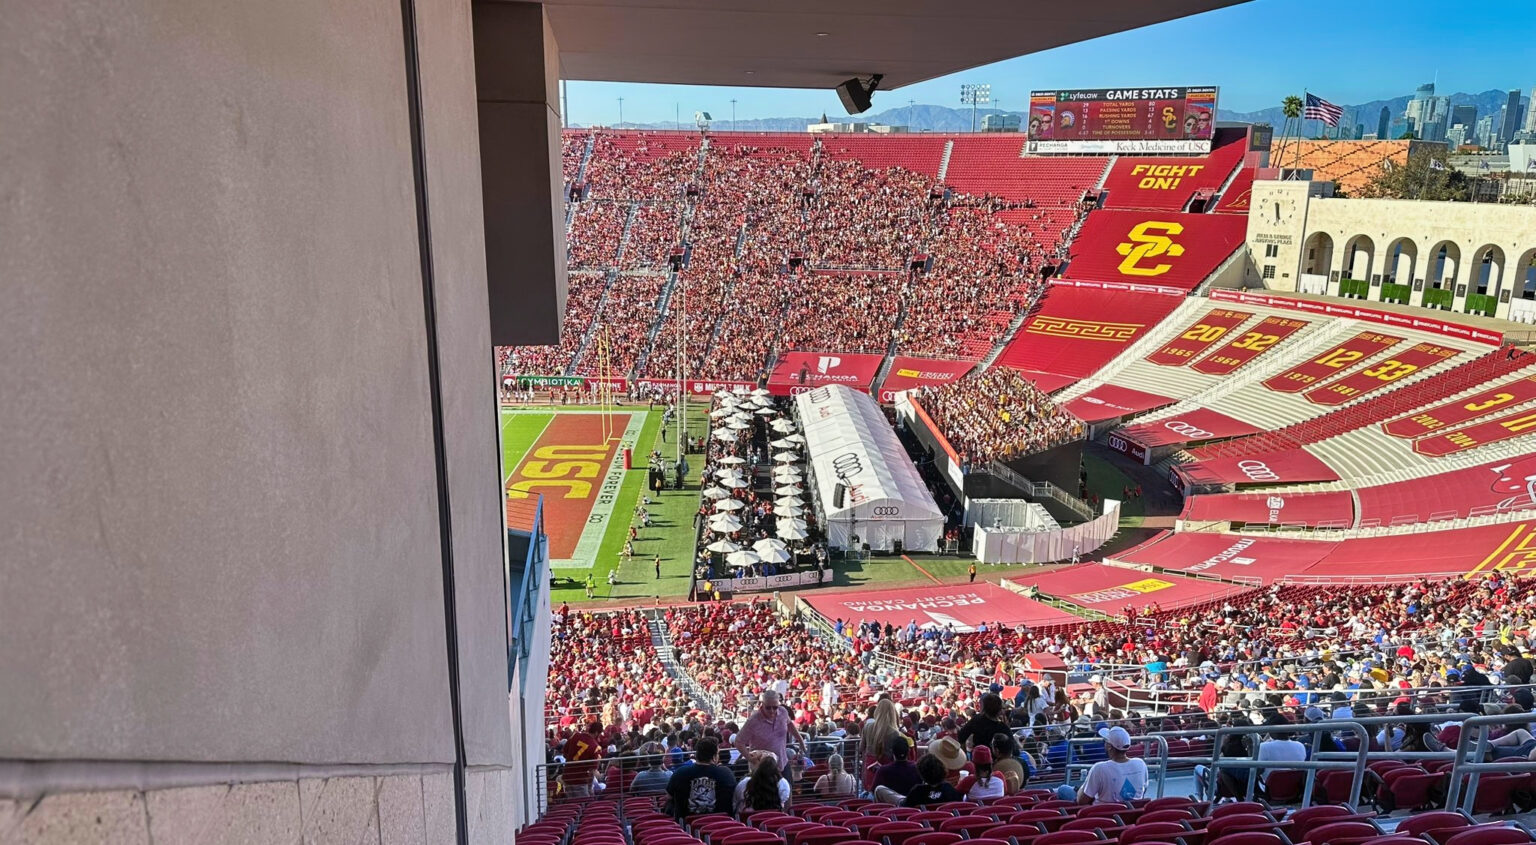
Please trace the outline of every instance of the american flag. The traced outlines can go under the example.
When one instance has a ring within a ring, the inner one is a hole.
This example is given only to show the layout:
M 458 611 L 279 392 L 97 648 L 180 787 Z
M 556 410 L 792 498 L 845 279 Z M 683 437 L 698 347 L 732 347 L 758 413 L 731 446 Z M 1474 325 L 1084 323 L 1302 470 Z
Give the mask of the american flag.
M 1310 93 L 1306 97 L 1303 118 L 1309 120 L 1319 120 L 1331 127 L 1338 127 L 1343 114 L 1343 108 Z

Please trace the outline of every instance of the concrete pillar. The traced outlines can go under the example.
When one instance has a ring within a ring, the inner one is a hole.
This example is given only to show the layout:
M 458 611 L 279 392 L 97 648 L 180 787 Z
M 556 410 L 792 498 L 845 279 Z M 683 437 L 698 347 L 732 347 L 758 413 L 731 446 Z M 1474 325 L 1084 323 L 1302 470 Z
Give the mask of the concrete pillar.
M 477 2 L 472 5 L 481 157 L 487 273 L 493 341 L 496 345 L 557 344 L 564 311 L 567 281 L 564 209 L 560 152 L 559 50 L 542 5 L 529 3 Z

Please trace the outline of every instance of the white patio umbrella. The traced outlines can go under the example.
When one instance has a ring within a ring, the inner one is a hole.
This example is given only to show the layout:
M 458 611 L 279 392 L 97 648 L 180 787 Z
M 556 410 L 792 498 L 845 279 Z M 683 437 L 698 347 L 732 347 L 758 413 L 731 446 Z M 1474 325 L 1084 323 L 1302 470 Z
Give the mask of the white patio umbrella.
M 784 439 L 792 443 L 800 444 L 805 442 L 805 438 L 796 432 L 795 434 L 791 434 Z
M 764 538 L 755 542 L 752 547 L 755 552 L 766 557 L 767 554 L 773 551 L 783 551 L 787 549 L 786 545 L 783 541 L 773 538 Z
M 777 413 L 773 408 L 760 408 L 754 412 L 762 416 L 772 416 Z
M 714 439 L 725 441 L 734 441 L 738 436 L 737 432 L 727 429 L 716 429 L 713 434 Z
M 803 508 L 798 505 L 775 505 L 774 512 L 775 516 L 797 517 L 802 516 L 804 512 Z
M 774 454 L 773 458 L 775 462 L 784 463 L 793 463 L 800 460 L 800 454 L 795 451 L 786 450 Z
M 801 480 L 801 473 L 794 465 L 782 465 L 774 469 L 773 476 L 776 479 L 788 479 L 796 481 Z
M 713 530 L 724 533 L 730 533 L 741 530 L 742 525 L 741 521 L 730 514 L 718 514 L 710 518 L 709 523 L 709 527 Z
M 809 534 L 802 528 L 797 527 L 791 524 L 781 524 L 776 527 L 776 534 L 781 538 L 787 540 L 805 540 Z
M 779 526 L 789 525 L 803 530 L 808 527 L 804 520 L 794 517 L 780 517 L 776 519 L 776 525 Z
M 712 395 L 723 400 L 732 398 L 732 394 L 728 391 L 722 388 Z
M 755 552 L 747 550 L 741 550 L 730 553 L 726 557 L 726 562 L 733 566 L 743 567 L 758 563 L 762 560 Z
M 751 391 L 751 395 L 755 397 L 770 397 L 771 395 L 769 391 L 764 388 L 759 387 Z
M 769 425 L 776 431 L 787 434 L 795 432 L 796 428 L 795 424 L 789 420 L 785 419 L 779 419 L 774 421 Z
M 743 396 L 748 395 L 749 391 L 745 386 L 738 385 L 733 389 L 733 393 L 739 396 Z
M 728 553 L 738 551 L 741 547 L 739 544 L 728 539 L 723 538 L 708 544 L 705 548 L 709 551 L 719 553 Z
M 728 416 L 734 413 L 734 409 L 726 406 L 723 406 L 710 412 L 709 416 L 713 419 L 717 419 Z
M 784 497 L 798 496 L 802 491 L 798 488 L 789 485 L 785 485 L 777 488 L 775 492 L 777 496 Z
M 753 396 L 749 401 L 756 406 L 765 408 L 773 406 L 773 400 L 764 394 L 763 396 Z
M 784 549 L 778 549 L 776 550 L 761 551 L 757 553 L 761 560 L 775 564 L 787 562 L 791 557 L 790 553 Z
M 731 494 L 725 489 L 717 486 L 706 488 L 701 494 L 706 498 L 715 500 L 729 498 Z
M 750 423 L 739 420 L 733 418 L 726 423 L 725 426 L 728 430 L 735 431 L 745 430 L 751 428 Z
M 732 466 L 717 467 L 713 472 L 717 479 L 723 479 L 734 478 L 740 480 L 745 480 L 739 467 Z
M 724 499 L 716 502 L 714 509 L 718 512 L 725 512 L 739 510 L 745 507 L 741 501 L 734 499 Z
M 789 448 L 795 446 L 794 442 L 786 438 L 778 438 L 770 441 L 770 445 L 776 448 Z
M 748 486 L 745 480 L 736 476 L 731 476 L 717 479 L 717 483 L 722 487 L 730 489 L 741 489 Z
M 746 463 L 745 459 L 741 457 L 732 455 L 719 459 L 718 463 L 729 466 L 739 465 Z

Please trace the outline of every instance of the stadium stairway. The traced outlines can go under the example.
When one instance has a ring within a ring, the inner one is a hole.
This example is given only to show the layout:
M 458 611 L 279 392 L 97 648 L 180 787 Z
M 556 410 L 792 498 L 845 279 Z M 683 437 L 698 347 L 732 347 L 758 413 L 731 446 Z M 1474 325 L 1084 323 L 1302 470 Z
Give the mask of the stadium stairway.
M 675 660 L 676 648 L 672 642 L 663 616 L 660 611 L 650 610 L 645 613 L 652 646 L 666 672 L 673 678 L 687 691 L 695 706 L 712 716 L 718 708 L 719 704 L 718 700 L 709 695 Z
M 571 375 L 577 372 L 580 363 L 592 339 L 598 321 L 594 318 L 586 328 L 580 344 L 572 355 L 564 371 L 563 375 Z M 594 315 L 602 314 L 608 295 L 619 275 L 619 270 L 610 268 L 605 274 L 602 293 L 594 310 Z

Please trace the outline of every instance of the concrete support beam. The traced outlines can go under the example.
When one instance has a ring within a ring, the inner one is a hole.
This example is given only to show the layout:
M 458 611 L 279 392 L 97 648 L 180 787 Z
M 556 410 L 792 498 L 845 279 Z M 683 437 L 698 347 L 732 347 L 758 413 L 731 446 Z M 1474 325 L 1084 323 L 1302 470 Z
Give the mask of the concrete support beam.
M 557 344 L 564 313 L 567 278 L 560 151 L 559 50 L 542 5 L 530 3 L 475 2 L 473 15 L 487 272 L 493 344 L 500 345 Z

